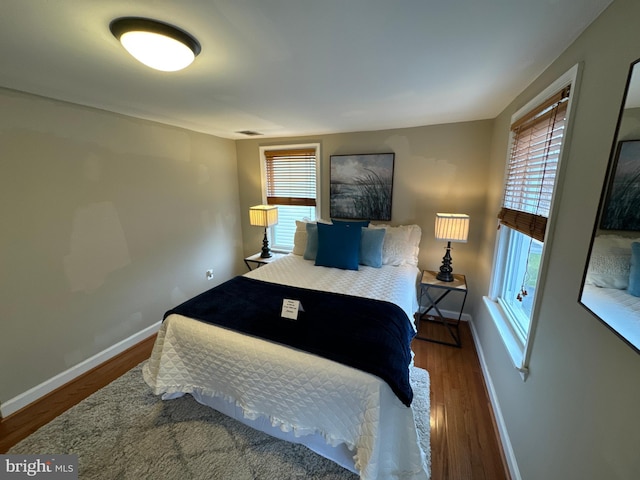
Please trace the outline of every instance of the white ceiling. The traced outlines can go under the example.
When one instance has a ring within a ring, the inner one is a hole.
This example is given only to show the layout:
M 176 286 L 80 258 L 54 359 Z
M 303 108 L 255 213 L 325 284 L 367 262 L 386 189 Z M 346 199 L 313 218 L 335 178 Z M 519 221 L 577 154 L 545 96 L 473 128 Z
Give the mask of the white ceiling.
M 596 18 L 612 0 L 124 0 L 0 0 L 0 86 L 156 121 L 227 138 L 247 138 L 236 131 L 253 130 L 271 137 L 385 129 L 494 118 Z M 121 16 L 145 16 L 177 25 L 199 39 L 203 50 L 190 67 L 178 73 L 152 71 L 130 57 L 108 30 L 110 21 Z

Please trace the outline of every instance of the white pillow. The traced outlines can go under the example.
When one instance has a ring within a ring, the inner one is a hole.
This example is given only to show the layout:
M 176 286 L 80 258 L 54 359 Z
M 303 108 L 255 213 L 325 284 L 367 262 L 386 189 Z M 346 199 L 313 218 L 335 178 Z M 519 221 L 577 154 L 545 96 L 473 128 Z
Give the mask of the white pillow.
M 296 229 L 294 233 L 294 245 L 292 253 L 298 255 L 303 255 L 306 249 L 308 237 L 306 226 L 307 223 L 316 223 L 316 221 L 312 221 L 306 216 L 302 221 L 298 220 L 295 221 L 296 225 Z M 319 222 L 324 223 L 332 223 L 321 219 L 320 218 Z
M 585 282 L 587 284 L 605 288 L 626 289 L 629 281 L 631 254 L 631 243 L 639 239 L 623 237 L 616 235 L 600 235 L 595 238 L 587 271 Z
M 303 255 L 305 251 L 307 243 L 308 235 L 306 229 L 306 221 L 302 221 L 296 220 L 296 230 L 294 234 L 294 245 L 292 253 L 296 255 Z
M 383 265 L 392 265 L 397 266 L 407 264 L 417 266 L 418 262 L 419 245 L 421 238 L 421 228 L 417 225 L 403 225 L 395 227 L 389 225 L 379 224 L 378 225 L 370 224 L 369 228 L 382 228 L 386 230 L 383 246 L 382 255 L 382 261 Z

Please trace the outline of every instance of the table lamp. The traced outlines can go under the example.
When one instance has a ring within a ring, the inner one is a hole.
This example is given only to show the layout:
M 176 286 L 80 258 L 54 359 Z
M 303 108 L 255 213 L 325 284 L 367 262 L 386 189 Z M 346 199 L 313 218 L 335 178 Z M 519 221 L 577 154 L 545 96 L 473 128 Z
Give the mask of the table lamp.
M 269 258 L 272 256 L 269 247 L 267 235 L 267 228 L 278 223 L 278 210 L 277 206 L 267 205 L 258 205 L 256 206 L 250 207 L 250 224 L 253 226 L 259 226 L 264 228 L 264 234 L 261 258 Z
M 465 214 L 437 213 L 435 223 L 435 238 L 439 240 L 444 240 L 448 242 L 445 255 L 439 272 L 436 277 L 439 281 L 450 282 L 454 280 L 452 272 L 452 259 L 450 254 L 451 246 L 451 242 L 455 242 L 466 243 L 467 241 L 469 226 L 469 216 Z

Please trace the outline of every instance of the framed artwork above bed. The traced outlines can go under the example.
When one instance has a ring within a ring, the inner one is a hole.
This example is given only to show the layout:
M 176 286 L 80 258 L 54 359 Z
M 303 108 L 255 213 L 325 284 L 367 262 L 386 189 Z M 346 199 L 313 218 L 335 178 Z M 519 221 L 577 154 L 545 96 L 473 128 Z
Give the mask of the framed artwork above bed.
M 330 217 L 337 218 L 360 219 L 390 221 L 391 217 L 394 166 L 394 153 L 384 153 L 382 154 L 367 154 L 331 155 L 330 160 Z
M 600 225 L 601 229 L 614 230 L 640 231 L 640 140 L 618 141 L 615 154 L 612 173 L 608 187 L 606 201 Z

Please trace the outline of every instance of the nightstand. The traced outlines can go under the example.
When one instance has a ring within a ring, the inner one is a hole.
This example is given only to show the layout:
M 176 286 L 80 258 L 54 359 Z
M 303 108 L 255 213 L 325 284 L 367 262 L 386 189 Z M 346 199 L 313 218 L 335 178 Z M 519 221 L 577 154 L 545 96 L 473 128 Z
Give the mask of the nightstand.
M 252 265 L 256 268 L 274 261 L 285 256 L 287 254 L 281 253 L 276 253 L 272 252 L 271 257 L 265 258 L 261 257 L 261 253 L 259 252 L 244 259 L 244 263 L 250 271 L 253 270 Z
M 443 326 L 448 332 L 453 341 L 450 342 L 430 337 L 417 336 L 414 338 L 452 346 L 461 347 L 459 328 L 463 308 L 466 301 L 467 293 L 467 288 L 466 277 L 461 274 L 454 274 L 454 280 L 450 282 L 445 282 L 441 281 L 436 278 L 437 272 L 433 271 L 425 270 L 422 274 L 420 285 L 420 305 L 426 309 L 418 316 L 418 328 L 421 321 L 436 323 Z M 445 318 L 437 305 L 452 292 L 461 298 L 461 302 L 457 319 L 453 319 Z M 435 313 L 430 313 L 433 309 Z

